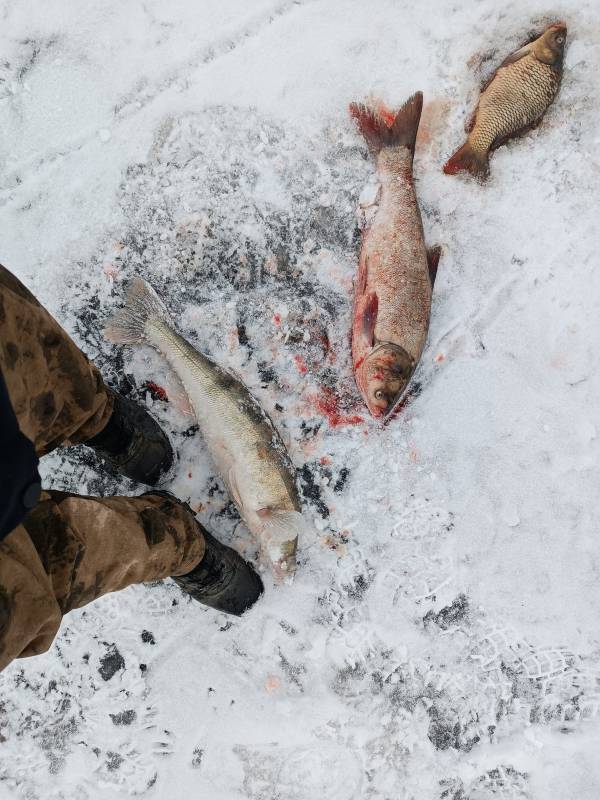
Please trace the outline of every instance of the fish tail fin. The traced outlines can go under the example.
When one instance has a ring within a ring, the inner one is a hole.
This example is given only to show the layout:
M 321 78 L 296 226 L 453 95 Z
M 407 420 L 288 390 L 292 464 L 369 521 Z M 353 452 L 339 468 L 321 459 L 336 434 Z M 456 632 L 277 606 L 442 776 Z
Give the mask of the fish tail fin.
M 394 116 L 390 125 L 383 113 L 358 103 L 351 103 L 349 107 L 350 114 L 355 120 L 372 153 L 376 155 L 386 147 L 406 146 L 413 155 L 423 102 L 423 96 L 421 92 L 415 92 Z
M 112 316 L 105 327 L 104 332 L 107 339 L 115 343 L 132 344 L 141 343 L 147 339 L 147 325 L 155 322 L 160 321 L 174 328 L 173 321 L 165 305 L 153 288 L 144 280 L 137 276 L 132 279 L 126 293 L 125 305 Z
M 293 579 L 296 568 L 296 555 L 298 538 L 308 532 L 309 526 L 300 512 L 292 510 L 265 509 L 258 513 L 263 522 L 263 530 L 262 539 L 263 549 L 273 570 L 274 575 L 279 582 L 286 582 L 290 583 Z
M 479 180 L 483 181 L 489 176 L 489 157 L 488 153 L 475 150 L 468 140 L 463 146 L 456 151 L 446 163 L 443 168 L 444 174 L 453 175 L 465 170 Z

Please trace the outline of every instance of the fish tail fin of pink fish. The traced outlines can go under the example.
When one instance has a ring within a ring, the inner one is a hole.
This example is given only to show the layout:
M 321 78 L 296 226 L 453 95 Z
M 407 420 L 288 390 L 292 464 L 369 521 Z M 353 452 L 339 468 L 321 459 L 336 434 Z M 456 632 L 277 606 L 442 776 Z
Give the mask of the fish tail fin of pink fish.
M 446 163 L 443 168 L 444 174 L 453 175 L 464 171 L 468 172 L 480 181 L 484 181 L 489 176 L 489 154 L 486 152 L 482 153 L 474 150 L 468 140 L 463 146 L 456 151 Z
M 356 121 L 359 129 L 366 141 L 369 148 L 374 155 L 378 154 L 383 148 L 405 146 L 414 154 L 415 142 L 423 104 L 423 96 L 421 92 L 417 92 L 394 114 L 382 108 L 376 109 L 360 103 L 351 103 L 349 107 L 350 114 Z

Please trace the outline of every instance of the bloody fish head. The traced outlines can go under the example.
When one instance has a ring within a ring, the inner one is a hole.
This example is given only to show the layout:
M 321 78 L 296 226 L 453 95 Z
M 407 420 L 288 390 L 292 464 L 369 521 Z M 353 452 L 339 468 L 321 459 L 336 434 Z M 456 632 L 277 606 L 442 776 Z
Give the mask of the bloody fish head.
M 414 371 L 415 365 L 414 361 L 402 347 L 391 343 L 385 343 L 377 346 L 361 365 L 356 373 L 357 383 L 370 412 L 374 418 L 380 419 L 386 416 L 394 407 L 404 392 Z

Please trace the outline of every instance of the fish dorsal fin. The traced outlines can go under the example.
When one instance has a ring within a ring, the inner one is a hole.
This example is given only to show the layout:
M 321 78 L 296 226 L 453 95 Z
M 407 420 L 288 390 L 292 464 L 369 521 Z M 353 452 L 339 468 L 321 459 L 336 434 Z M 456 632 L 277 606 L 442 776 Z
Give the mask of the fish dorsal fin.
M 471 133 L 475 126 L 477 115 L 479 108 L 479 102 L 476 107 L 467 121 L 465 125 L 465 131 L 467 134 Z M 486 86 L 488 86 L 490 81 L 487 82 Z M 484 91 L 484 86 L 481 91 Z
M 373 346 L 374 340 L 374 333 L 377 321 L 378 309 L 378 297 L 375 292 L 371 292 L 366 297 L 362 317 L 362 332 L 364 337 L 367 341 L 369 346 Z
M 427 258 L 429 273 L 431 284 L 433 286 L 436 278 L 438 266 L 442 251 L 441 246 L 438 245 L 427 248 Z
M 531 52 L 531 44 L 529 43 L 521 48 L 510 55 L 499 65 L 498 69 L 508 66 L 511 64 L 515 63 Z
M 515 63 L 531 53 L 531 43 L 529 43 L 515 51 L 515 52 L 506 57 L 497 69 L 502 69 L 504 67 L 509 67 L 510 65 Z

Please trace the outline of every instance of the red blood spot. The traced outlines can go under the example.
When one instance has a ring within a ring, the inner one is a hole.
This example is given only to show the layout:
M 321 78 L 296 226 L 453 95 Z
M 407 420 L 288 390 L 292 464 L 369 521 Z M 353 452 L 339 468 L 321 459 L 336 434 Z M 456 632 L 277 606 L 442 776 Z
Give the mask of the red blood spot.
M 192 477 L 192 472 L 190 472 L 192 471 L 188 472 L 188 478 L 191 479 Z
M 445 355 L 441 353 L 435 357 L 435 361 L 439 363 L 440 362 L 441 362 L 445 359 Z
M 299 355 L 294 355 L 293 359 L 300 374 L 304 375 L 308 372 L 308 368 L 303 358 Z
M 380 380 L 384 380 L 384 376 L 382 374 L 378 373 L 377 373 L 372 376 L 372 379 Z
M 280 326 L 281 322 L 281 315 L 277 313 L 273 315 L 273 321 L 276 326 Z
M 360 357 L 356 363 L 355 362 L 354 369 L 355 371 L 359 369 L 363 362 L 364 362 L 365 358 L 363 355 L 362 357 Z
M 328 465 L 332 463 L 331 458 L 328 456 L 322 456 L 320 459 L 320 464 L 324 465 Z
M 355 425 L 364 422 L 363 418 L 357 415 L 351 415 L 340 412 L 339 405 L 339 397 L 330 389 L 324 388 L 321 395 L 316 397 L 313 402 L 317 411 L 327 417 L 330 427 L 336 427 L 346 425 Z
M 396 117 L 396 113 L 390 109 L 380 100 L 377 104 L 376 110 L 379 116 L 384 120 L 388 127 L 391 127 L 394 122 Z
M 162 387 L 152 381 L 147 381 L 144 385 L 146 389 L 150 392 L 152 398 L 156 400 L 157 399 L 168 403 L 168 396 L 166 390 Z

